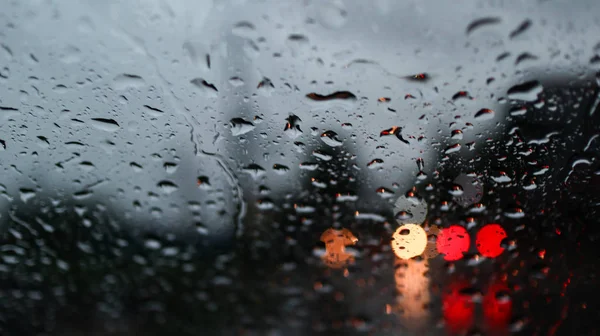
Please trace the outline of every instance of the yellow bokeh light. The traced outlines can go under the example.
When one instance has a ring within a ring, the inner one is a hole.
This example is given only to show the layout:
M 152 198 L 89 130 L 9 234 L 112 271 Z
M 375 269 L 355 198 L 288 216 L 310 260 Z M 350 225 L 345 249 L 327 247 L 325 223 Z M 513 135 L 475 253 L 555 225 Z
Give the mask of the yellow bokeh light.
M 414 224 L 404 224 L 395 231 L 392 237 L 391 246 L 396 256 L 402 259 L 409 259 L 420 255 L 424 252 L 427 245 L 427 234 L 421 226 Z

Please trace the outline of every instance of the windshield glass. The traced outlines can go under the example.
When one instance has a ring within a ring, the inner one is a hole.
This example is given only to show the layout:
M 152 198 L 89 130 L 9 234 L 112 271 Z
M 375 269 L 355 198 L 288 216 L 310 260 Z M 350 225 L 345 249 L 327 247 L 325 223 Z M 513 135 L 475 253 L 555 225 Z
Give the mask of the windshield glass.
M 0 15 L 0 334 L 5 335 L 479 335 L 595 335 L 600 307 L 591 294 L 598 288 L 600 155 L 600 1 L 476 1 L 454 4 L 441 1 L 343 0 L 322 1 L 168 0 L 97 1 L 5 0 Z

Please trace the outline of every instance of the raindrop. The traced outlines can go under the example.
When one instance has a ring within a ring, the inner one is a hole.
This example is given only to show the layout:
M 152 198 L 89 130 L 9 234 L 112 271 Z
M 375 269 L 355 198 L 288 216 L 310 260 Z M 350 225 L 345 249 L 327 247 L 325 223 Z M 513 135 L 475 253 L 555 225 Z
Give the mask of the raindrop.
M 209 231 L 205 224 L 201 222 L 195 222 L 195 228 L 197 233 L 201 235 L 208 235 L 209 233 Z
M 138 89 L 142 87 L 146 84 L 144 79 L 138 75 L 128 74 L 121 74 L 116 76 L 113 80 L 113 86 L 115 90 L 120 91 L 126 90 L 131 88 Z
M 390 198 L 394 196 L 394 192 L 391 190 L 384 187 L 381 187 L 376 190 L 380 197 L 385 198 Z
M 311 178 L 311 184 L 316 187 L 321 188 L 326 188 L 327 186 L 328 185 L 324 182 L 323 182 L 316 178 Z
M 522 100 L 532 102 L 538 100 L 538 95 L 543 92 L 543 88 L 542 84 L 538 81 L 530 81 L 515 85 L 508 89 L 507 94 L 509 99 Z
M 398 224 L 415 223 L 422 223 L 425 221 L 427 214 L 427 203 L 423 200 L 416 198 L 411 197 L 409 198 L 403 195 L 398 198 L 394 204 L 394 208 L 395 218 Z
M 314 162 L 303 162 L 299 164 L 300 169 L 312 171 L 316 170 L 319 166 L 319 164 Z
M 20 190 L 19 188 L 20 195 L 20 199 L 21 199 L 23 203 L 27 203 L 29 200 L 36 196 L 36 194 L 35 190 L 26 188 L 21 188 Z
M 463 132 L 460 130 L 452 130 L 451 133 L 451 139 L 458 140 L 464 139 L 463 138 Z
M 394 135 L 401 141 L 407 144 L 409 144 L 409 142 L 405 139 L 403 137 L 401 133 L 402 129 L 402 128 L 397 126 L 393 126 L 392 128 L 384 130 L 380 132 L 380 137 L 385 136 Z
M 353 202 L 358 200 L 358 195 L 355 194 L 350 192 L 345 192 L 347 193 L 337 193 L 336 196 L 336 201 L 339 202 Z
M 475 115 L 475 119 L 478 120 L 489 120 L 494 118 L 495 114 L 495 112 L 494 111 L 490 109 L 484 108 L 485 109 L 480 109 Z
M 249 164 L 243 168 L 243 172 L 244 172 L 250 175 L 255 180 L 265 174 L 265 169 L 260 166 L 256 164 Z
M 288 43 L 290 47 L 294 48 L 298 48 L 309 45 L 309 40 L 305 35 L 299 34 L 292 34 L 288 36 Z
M 229 80 L 229 82 L 232 86 L 237 87 L 244 85 L 244 80 L 239 77 L 231 77 Z
M 328 95 L 322 95 L 315 93 L 310 93 L 306 95 L 306 97 L 314 101 L 318 101 L 319 102 L 324 101 L 341 100 L 350 101 L 354 101 L 356 100 L 356 96 L 352 93 L 348 91 L 339 91 Z
M 258 91 L 263 93 L 264 95 L 269 96 L 275 88 L 274 85 L 270 79 L 266 77 L 263 77 L 263 78 L 259 83 L 257 86 Z
M 255 26 L 251 23 L 246 21 L 242 21 L 235 24 L 232 29 L 232 34 L 242 37 L 252 37 L 255 31 Z
M 245 134 L 251 131 L 255 128 L 255 126 L 252 122 L 244 120 L 243 118 L 234 118 L 230 120 L 231 125 L 231 129 L 232 135 L 237 136 Z
M 297 213 L 311 213 L 315 212 L 316 209 L 313 207 L 309 205 L 303 204 L 294 204 L 294 208 Z
M 466 174 L 461 174 L 457 176 L 453 182 L 456 186 L 460 186 L 462 193 L 461 195 L 457 195 L 453 197 L 454 202 L 463 207 L 467 207 L 471 205 L 480 201 L 483 196 L 483 186 L 480 180 L 475 177 L 470 176 Z
M 483 17 L 485 18 L 480 18 L 473 21 L 468 25 L 466 31 L 467 35 L 472 33 L 474 31 L 483 27 L 497 24 L 501 22 L 500 18 L 494 17 Z
M 174 183 L 170 181 L 166 180 L 162 180 L 164 181 L 160 181 L 157 185 L 165 194 L 170 194 L 174 192 L 178 189 L 178 186 Z
M 512 179 L 508 176 L 506 172 L 500 171 L 499 171 L 490 176 L 492 179 L 493 180 L 498 183 L 506 183 L 511 182 Z
M 152 107 L 148 105 L 143 105 L 146 109 L 147 112 L 153 117 L 159 117 L 163 115 L 164 115 L 164 111 L 157 108 Z
M 457 143 L 458 144 L 451 145 L 446 148 L 444 153 L 447 154 L 454 153 L 460 151 L 461 147 L 461 145 Z
M 333 131 L 329 130 L 321 134 L 321 140 L 326 144 L 332 147 L 337 147 L 342 145 L 343 143 L 342 141 L 338 139 L 338 134 Z
M 385 162 L 381 159 L 377 158 L 372 160 L 368 163 L 367 162 L 367 167 L 370 169 L 375 169 L 383 166 L 383 162 Z
M 504 211 L 504 215 L 509 218 L 514 219 L 519 219 L 525 217 L 525 213 L 522 208 L 518 207 L 515 206 Z
M 462 186 L 458 184 L 456 184 L 452 186 L 452 188 L 447 192 L 453 196 L 459 196 L 463 195 L 464 192 Z
M 214 98 L 216 98 L 218 90 L 217 89 L 214 85 L 201 78 L 195 78 L 190 81 L 190 82 L 193 86 L 197 88 L 202 93 L 209 97 Z
M 413 218 L 413 216 L 410 212 L 403 210 L 400 211 L 395 214 L 395 219 L 400 223 L 402 222 L 407 221 Z
M 268 197 L 266 198 L 260 199 L 256 201 L 256 206 L 261 210 L 269 210 L 274 208 L 275 206 L 274 202 L 269 198 Z
M 319 150 L 314 150 L 312 153 L 312 155 L 324 161 L 330 161 L 333 157 L 332 155 Z
M 210 189 L 211 187 L 211 185 L 208 177 L 206 176 L 198 176 L 197 179 L 197 186 L 201 189 Z
M 453 95 L 452 100 L 466 99 L 473 100 L 473 97 L 470 96 L 469 92 L 465 91 L 458 91 L 457 93 Z
M 526 52 L 519 54 L 515 60 L 515 65 L 518 65 L 526 61 L 533 61 L 538 59 L 538 57 L 527 52 Z
M 83 161 L 79 163 L 79 165 L 83 170 L 87 172 L 91 171 L 95 169 L 95 167 L 92 162 L 88 161 Z
M 130 162 L 130 166 L 134 171 L 135 172 L 141 172 L 143 169 L 143 167 L 139 164 L 135 162 Z
M 118 123 L 113 119 L 103 118 L 92 118 L 91 121 L 91 125 L 96 129 L 108 132 L 113 132 L 117 131 L 120 127 Z
M 509 34 L 509 38 L 514 38 L 523 33 L 531 27 L 532 23 L 532 21 L 528 19 L 527 19 L 522 22 L 521 22 L 519 26 Z
M 152 250 L 157 250 L 161 248 L 162 246 L 161 242 L 157 240 L 152 238 L 149 238 L 144 241 L 144 245 L 147 249 Z
M 413 75 L 405 76 L 404 79 L 415 82 L 428 82 L 431 78 L 431 76 L 429 74 L 425 73 L 419 73 Z
M 273 169 L 277 174 L 282 175 L 286 174 L 289 170 L 289 167 L 286 166 L 281 164 L 274 164 L 273 167 Z
M 510 116 L 522 116 L 526 114 L 527 112 L 527 107 L 523 106 L 514 106 L 516 107 L 512 107 L 509 111 Z
M 290 138 L 294 139 L 301 135 L 303 133 L 301 129 L 299 124 L 302 120 L 294 114 L 290 114 L 286 120 L 286 124 L 284 128 L 284 133 L 286 133 Z
M 163 165 L 164 168 L 167 174 L 173 174 L 177 170 L 178 166 L 176 163 L 170 162 L 165 162 Z

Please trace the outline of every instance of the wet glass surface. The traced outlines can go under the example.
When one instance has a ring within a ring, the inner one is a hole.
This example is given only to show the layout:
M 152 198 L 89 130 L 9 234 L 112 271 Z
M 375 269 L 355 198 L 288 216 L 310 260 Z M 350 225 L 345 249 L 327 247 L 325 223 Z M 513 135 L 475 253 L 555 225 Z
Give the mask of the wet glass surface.
M 0 26 L 0 335 L 596 335 L 600 306 L 594 296 L 598 287 L 600 172 L 600 1 L 479 1 L 451 5 L 442 1 L 213 1 L 119 0 L 97 1 L 2 0 Z

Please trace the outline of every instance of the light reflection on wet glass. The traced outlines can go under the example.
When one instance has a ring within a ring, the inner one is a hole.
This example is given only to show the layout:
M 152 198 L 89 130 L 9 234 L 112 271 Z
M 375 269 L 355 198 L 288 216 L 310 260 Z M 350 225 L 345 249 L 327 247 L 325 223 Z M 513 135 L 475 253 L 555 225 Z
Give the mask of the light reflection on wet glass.
M 406 260 L 395 258 L 395 270 L 394 277 L 397 295 L 395 310 L 404 326 L 413 331 L 422 329 L 426 326 L 430 316 L 429 304 L 431 299 L 430 287 L 429 268 L 429 262 L 424 259 L 420 260 L 412 259 Z
M 326 252 L 322 257 L 323 262 L 328 266 L 335 269 L 341 268 L 353 263 L 355 259 L 354 255 L 346 250 L 345 247 L 350 245 L 354 245 L 358 240 L 352 233 L 350 230 L 346 229 L 337 230 L 337 229 L 330 228 L 321 235 L 320 240 L 326 245 Z
M 475 306 L 470 296 L 464 293 L 465 290 L 469 288 L 467 281 L 457 281 L 450 284 L 442 296 L 442 311 L 447 331 L 453 334 L 458 334 L 466 332 L 474 323 L 474 316 Z

